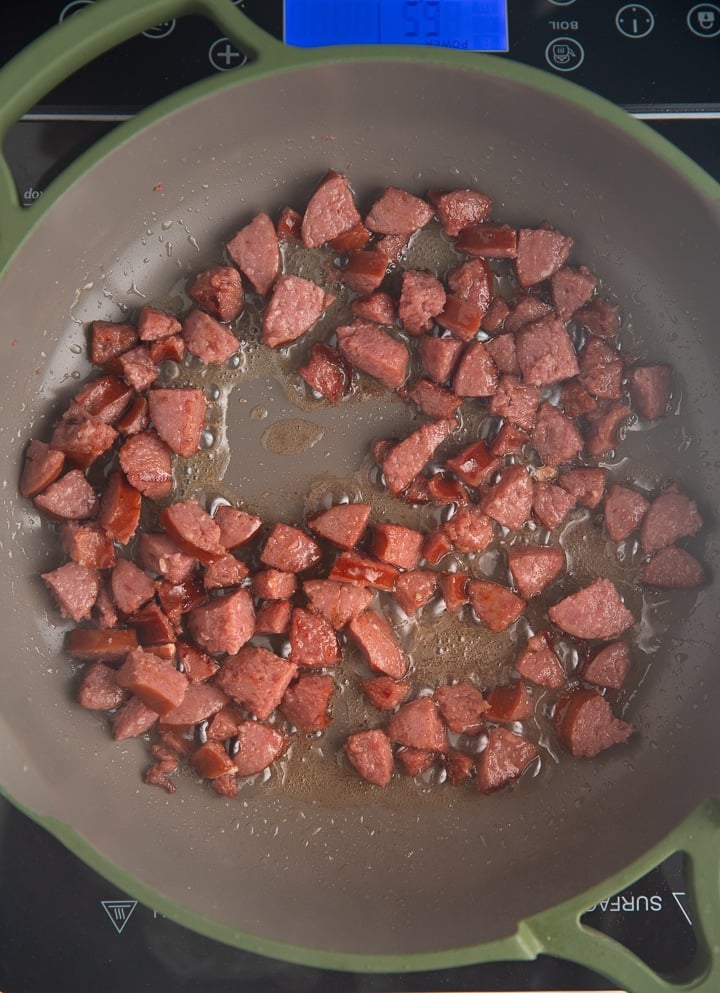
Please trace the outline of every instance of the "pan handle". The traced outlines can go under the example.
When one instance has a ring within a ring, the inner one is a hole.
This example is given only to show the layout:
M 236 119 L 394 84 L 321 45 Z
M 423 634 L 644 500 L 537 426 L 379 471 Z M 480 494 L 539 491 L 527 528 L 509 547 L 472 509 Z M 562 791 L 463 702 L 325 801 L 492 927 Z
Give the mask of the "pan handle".
M 629 993 L 716 993 L 720 988 L 720 801 L 708 800 L 660 846 L 643 859 L 643 868 L 629 879 L 626 872 L 616 880 L 610 895 L 618 892 L 676 851 L 684 851 L 688 857 L 688 876 L 687 885 L 691 919 L 697 942 L 697 952 L 693 963 L 682 975 L 667 977 L 660 975 L 613 939 L 581 923 L 581 916 L 587 909 L 586 896 L 581 907 L 576 900 L 525 921 L 525 936 L 530 938 L 535 954 L 547 954 L 582 965 L 608 978 Z M 598 901 L 610 894 L 596 893 Z
M 267 71 L 289 64 L 289 52 L 296 51 L 296 62 L 303 59 L 302 51 L 290 49 L 258 27 L 229 0 L 95 0 L 51 29 L 28 46 L 0 70 L 0 150 L 10 129 L 44 96 L 65 79 L 103 53 L 161 22 L 188 15 L 204 16 L 213 21 L 223 33 L 252 59 L 255 67 Z M 29 231 L 42 211 L 37 206 L 23 207 L 4 152 L 0 151 L 0 268 L 7 262 Z

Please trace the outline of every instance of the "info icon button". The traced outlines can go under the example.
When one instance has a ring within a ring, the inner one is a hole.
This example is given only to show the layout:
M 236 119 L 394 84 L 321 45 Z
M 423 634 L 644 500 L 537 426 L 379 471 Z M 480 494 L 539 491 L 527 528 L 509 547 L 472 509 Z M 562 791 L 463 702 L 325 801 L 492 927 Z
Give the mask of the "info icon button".
M 720 7 L 714 4 L 708 3 L 702 3 L 696 5 L 689 10 L 687 17 L 687 24 L 691 31 L 696 35 L 703 38 L 717 37 L 720 33 Z
M 550 67 L 561 72 L 570 72 L 576 70 L 584 60 L 585 53 L 583 47 L 576 39 L 569 37 L 561 37 L 555 39 L 548 44 L 545 51 L 545 58 Z

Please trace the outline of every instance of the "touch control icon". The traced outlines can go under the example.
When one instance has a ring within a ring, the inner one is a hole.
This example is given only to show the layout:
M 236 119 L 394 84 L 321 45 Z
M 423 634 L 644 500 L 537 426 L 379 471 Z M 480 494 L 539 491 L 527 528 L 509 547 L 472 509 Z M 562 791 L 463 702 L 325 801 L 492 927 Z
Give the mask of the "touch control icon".
M 619 32 L 628 38 L 637 39 L 643 38 L 650 34 L 655 25 L 655 19 L 651 9 L 641 4 L 628 4 L 618 10 L 615 19 L 615 23 Z
M 157 40 L 167 37 L 172 33 L 176 25 L 176 20 L 173 19 L 168 21 L 162 22 L 147 30 L 141 33 L 146 37 L 150 39 Z
M 714 4 L 706 3 L 698 4 L 691 8 L 687 15 L 687 22 L 688 26 L 693 33 L 699 37 L 708 38 L 715 37 L 720 34 L 720 8 Z
M 576 39 L 568 37 L 559 37 L 550 42 L 546 48 L 545 55 L 546 60 L 551 67 L 559 71 L 568 72 L 576 70 L 583 63 L 585 54 L 583 47 Z
M 211 64 L 217 71 L 227 71 L 243 65 L 247 60 L 247 55 L 236 47 L 227 37 L 220 37 L 209 47 L 208 57 Z

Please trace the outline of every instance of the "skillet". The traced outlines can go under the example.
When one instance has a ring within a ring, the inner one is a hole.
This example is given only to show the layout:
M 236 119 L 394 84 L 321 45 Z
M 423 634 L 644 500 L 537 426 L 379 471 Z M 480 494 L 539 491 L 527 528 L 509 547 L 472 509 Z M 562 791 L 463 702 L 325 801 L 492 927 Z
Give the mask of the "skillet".
M 684 417 L 661 434 L 633 440 L 661 478 L 676 477 L 698 499 L 707 522 L 702 559 L 714 573 L 719 549 L 712 518 L 713 495 L 719 491 L 716 296 L 711 274 L 717 259 L 720 206 L 718 187 L 685 157 L 618 110 L 563 81 L 491 57 L 401 48 L 292 51 L 265 36 L 225 0 L 101 0 L 30 47 L 0 75 L 2 132 L 58 80 L 105 48 L 170 17 L 203 12 L 254 58 L 251 65 L 178 93 L 121 127 L 65 173 L 37 206 L 24 214 L 3 161 L 0 242 L 4 271 L 0 293 L 4 322 L 0 432 L 3 603 L 12 615 L 0 678 L 0 785 L 14 802 L 126 891 L 179 921 L 223 941 L 284 959 L 337 968 L 406 971 L 549 953 L 581 961 L 636 993 L 673 987 L 614 943 L 578 923 L 582 910 L 626 885 L 677 848 L 689 851 L 695 916 L 699 921 L 699 957 L 679 988 L 717 989 L 720 923 L 718 884 L 718 612 L 714 587 L 673 597 L 670 611 L 659 598 L 647 625 L 653 660 L 626 712 L 639 731 L 627 748 L 607 753 L 592 764 L 564 762 L 538 789 L 518 789 L 481 802 L 472 794 L 439 804 L 423 794 L 260 790 L 225 804 L 188 780 L 176 799 L 141 786 L 145 753 L 139 742 L 112 744 L 102 723 L 72 705 L 73 673 L 62 650 L 63 633 L 37 576 L 57 561 L 35 513 L 15 496 L 19 466 L 26 439 L 45 430 L 87 368 L 80 357 L 87 320 L 119 317 L 142 300 L 171 301 L 183 276 L 216 258 L 218 246 L 258 210 L 303 203 L 329 166 L 348 172 L 365 207 L 387 182 L 421 193 L 431 187 L 482 186 L 509 223 L 538 224 L 547 219 L 576 237 L 576 257 L 595 270 L 622 302 L 643 353 L 674 366 Z M 267 494 L 293 508 L 306 467 L 263 460 L 248 418 L 234 413 L 230 438 L 252 473 L 229 466 L 227 479 L 258 502 Z M 333 424 L 333 455 L 341 472 L 356 462 L 377 428 L 347 415 Z M 260 377 L 246 400 L 275 388 Z

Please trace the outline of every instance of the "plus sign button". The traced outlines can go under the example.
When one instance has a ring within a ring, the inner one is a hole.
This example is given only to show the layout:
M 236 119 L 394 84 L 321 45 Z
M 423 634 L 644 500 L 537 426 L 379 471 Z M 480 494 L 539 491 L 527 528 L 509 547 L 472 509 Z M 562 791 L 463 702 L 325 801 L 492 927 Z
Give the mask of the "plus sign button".
M 208 51 L 208 57 L 211 64 L 217 71 L 225 71 L 233 69 L 243 65 L 247 60 L 247 55 L 236 47 L 227 37 L 222 37 L 213 42 Z

